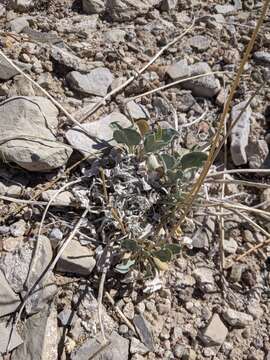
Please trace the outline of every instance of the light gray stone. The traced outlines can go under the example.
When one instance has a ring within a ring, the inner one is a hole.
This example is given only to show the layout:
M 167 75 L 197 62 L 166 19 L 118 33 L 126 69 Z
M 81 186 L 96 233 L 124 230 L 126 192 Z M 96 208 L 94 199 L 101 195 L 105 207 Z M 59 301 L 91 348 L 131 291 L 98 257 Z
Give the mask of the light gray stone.
M 229 308 L 229 309 L 226 310 L 223 315 L 225 321 L 230 325 L 234 327 L 245 327 L 249 325 L 253 322 L 253 317 L 250 315 L 243 312 L 240 312 Z
M 238 248 L 238 245 L 236 241 L 232 238 L 231 238 L 227 240 L 224 240 L 224 250 L 227 254 L 231 254 L 231 255 L 235 254 Z
M 270 65 L 270 52 L 262 51 L 258 51 L 253 54 L 253 56 L 254 60 L 259 63 L 267 65 Z
M 33 0 L 9 0 L 8 7 L 9 8 L 17 11 L 22 12 L 26 11 L 33 6 Z
M 247 163 L 247 157 L 246 148 L 248 144 L 250 129 L 250 123 L 251 109 L 249 105 L 243 113 L 233 128 L 231 132 L 231 145 L 230 149 L 233 162 L 237 166 L 243 165 Z M 241 102 L 233 107 L 231 114 L 231 122 L 233 123 L 238 117 L 245 106 L 247 102 Z
M 53 228 L 49 235 L 50 240 L 54 242 L 59 242 L 63 239 L 63 235 L 62 231 L 58 228 Z
M 147 110 L 143 105 L 139 104 L 134 101 L 129 101 L 126 105 L 127 116 L 128 116 L 133 120 L 135 121 L 143 119 L 146 120 L 150 118 L 149 112 Z
M 107 30 L 104 34 L 104 37 L 106 41 L 115 42 L 124 42 L 125 40 L 126 32 L 124 30 L 118 29 L 112 29 L 108 31 Z
M 19 96 L 35 96 L 35 92 L 32 85 L 30 81 L 26 79 L 23 75 L 18 75 L 14 77 L 12 86 L 11 87 L 9 90 L 8 95 L 8 97 Z
M 215 290 L 215 283 L 212 270 L 204 267 L 203 267 L 196 269 L 193 273 L 193 277 L 194 277 L 199 287 L 202 291 L 207 293 Z
M 101 13 L 105 11 L 105 0 L 84 0 L 82 1 L 83 11 L 87 14 L 97 14 Z
M 219 92 L 221 87 L 219 81 L 212 74 L 193 80 L 189 80 L 181 84 L 184 88 L 192 91 L 193 95 L 201 97 L 210 98 L 215 96 Z M 211 68 L 206 62 L 200 62 L 189 66 L 190 76 L 195 76 L 200 75 L 211 72 Z
M 205 346 L 213 346 L 217 345 L 219 346 L 223 344 L 227 336 L 228 332 L 228 330 L 220 318 L 218 314 L 214 314 L 208 325 L 201 335 L 201 339 L 203 342 Z
M 209 38 L 205 36 L 199 35 L 195 35 L 197 36 L 193 36 L 188 42 L 190 46 L 200 51 L 204 51 L 208 49 L 209 48 L 211 44 Z
M 252 169 L 257 169 L 263 166 L 269 154 L 269 150 L 267 142 L 261 139 L 255 142 L 251 141 L 247 144 L 246 150 L 249 166 Z
M 24 17 L 20 17 L 18 18 L 13 19 L 15 20 L 10 21 L 9 26 L 11 30 L 12 31 L 17 33 L 21 33 L 22 32 L 24 28 L 29 26 L 29 24 L 26 18 Z
M 149 352 L 149 349 L 141 342 L 137 339 L 138 338 L 133 337 L 131 339 L 130 349 L 130 353 L 133 354 L 137 354 L 144 355 Z
M 0 59 L 0 80 L 4 80 L 4 81 L 12 79 L 15 76 L 19 74 L 19 73 L 14 67 L 10 65 L 8 61 L 6 60 L 1 56 Z M 29 70 L 29 65 L 31 69 L 31 67 L 32 65 L 25 64 L 17 61 L 14 61 L 14 62 L 17 66 L 23 70 Z
M 169 11 L 174 10 L 176 9 L 178 4 L 178 0 L 162 0 L 161 5 L 160 7 L 162 11 L 164 11 L 171 12 Z
M 57 360 L 58 358 L 58 354 L 57 349 L 58 345 L 57 340 L 58 340 L 57 331 L 57 312 L 54 305 L 49 305 L 41 312 L 30 317 L 26 320 L 24 332 L 24 343 L 17 348 L 12 354 L 11 360 Z
M 59 193 L 52 202 L 52 204 L 62 206 L 67 206 L 71 205 L 74 200 L 75 200 L 73 195 L 71 192 L 67 191 L 62 191 L 64 192 Z M 57 190 L 46 190 L 41 194 L 42 200 L 49 202 L 56 194 L 59 191 Z
M 87 66 L 87 65 L 84 60 L 78 57 L 70 52 L 66 49 L 60 48 L 56 46 L 52 46 L 51 55 L 52 59 L 57 63 L 65 67 L 70 70 L 73 70 L 85 72 L 91 70 L 90 66 Z
M 235 13 L 236 11 L 236 10 L 235 6 L 228 4 L 224 5 L 217 5 L 216 4 L 215 9 L 218 14 L 227 15 L 231 15 Z
M 12 290 L 7 281 L 2 271 L 0 269 L 0 285 L 1 283 L 0 290 L 0 317 L 1 317 L 14 312 L 18 307 L 20 303 L 20 299 L 18 295 Z M 0 338 L 1 336 L 1 330 L 0 332 Z
M 94 155 L 101 150 L 109 146 L 113 146 L 117 143 L 113 140 L 112 141 L 114 129 L 110 126 L 114 122 L 118 122 L 120 126 L 125 127 L 123 128 L 129 127 L 133 124 L 122 114 L 117 112 L 114 112 L 109 115 L 104 117 L 97 121 L 90 123 L 84 124 L 82 125 L 85 130 L 93 136 L 92 139 L 85 134 L 77 126 L 68 131 L 66 134 L 67 141 L 76 149 L 84 155 Z
M 153 333 L 151 328 L 150 325 L 141 314 L 134 316 L 133 323 L 135 327 L 140 339 L 145 346 L 151 351 L 153 351 L 155 350 L 155 346 L 154 342 Z
M 76 240 L 72 240 L 66 248 L 60 258 L 58 262 L 56 267 L 57 271 L 77 274 L 78 275 L 89 275 L 94 268 L 96 263 L 90 251 L 87 247 L 83 246 Z
M 125 21 L 133 19 L 139 15 L 147 13 L 153 6 L 158 4 L 160 0 L 138 0 L 134 1 L 126 0 L 107 0 L 106 3 L 106 11 L 113 20 L 121 21 Z
M 96 360 L 128 360 L 129 352 L 129 341 L 119 335 L 115 332 L 113 332 L 109 339 L 111 343 L 101 352 L 95 356 Z M 100 348 L 100 342 L 96 339 L 90 339 L 86 341 L 83 345 L 74 351 L 71 355 L 71 360 L 87 360 L 93 356 Z
M 262 207 L 265 210 L 270 211 L 270 188 L 268 188 L 264 190 L 263 191 L 261 194 L 261 202 L 264 203 Z
M 190 76 L 190 69 L 188 65 L 186 60 L 184 59 L 185 60 L 181 60 L 169 66 L 166 70 L 166 72 L 173 81 L 177 81 L 178 80 L 183 79 Z
M 93 70 L 87 74 L 82 74 L 76 71 L 70 72 L 67 76 L 67 80 L 71 88 L 84 94 L 94 95 L 104 97 L 107 93 L 108 89 L 111 84 L 113 80 L 113 76 L 109 69 L 105 68 L 98 68 Z
M 0 110 L 1 114 L 0 123 L 0 149 L 1 155 L 6 161 L 13 162 L 30 171 L 49 171 L 65 165 L 73 150 L 69 146 L 56 141 L 55 135 L 57 130 L 58 122 L 58 110 L 50 101 L 45 98 L 39 97 L 13 97 L 0 104 Z
M 99 16 L 98 14 L 94 14 L 92 15 L 79 15 L 70 17 L 66 17 L 60 20 L 56 23 L 56 27 L 58 31 L 58 32 L 66 34 L 72 34 L 81 35 L 87 38 L 88 37 L 93 34 L 93 33 L 96 29 Z
M 15 237 L 23 236 L 26 230 L 26 222 L 22 219 L 14 223 L 10 226 L 10 233 Z
M 9 352 L 17 347 L 22 344 L 23 341 L 19 335 L 16 330 L 12 325 L 8 325 L 4 322 L 0 322 L 0 355 Z

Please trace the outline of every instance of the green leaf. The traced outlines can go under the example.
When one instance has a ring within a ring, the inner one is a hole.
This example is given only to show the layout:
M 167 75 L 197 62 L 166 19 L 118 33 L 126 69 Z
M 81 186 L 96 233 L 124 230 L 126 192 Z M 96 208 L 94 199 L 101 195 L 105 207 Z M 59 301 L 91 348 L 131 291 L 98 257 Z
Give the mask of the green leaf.
M 161 167 L 161 165 L 158 161 L 157 157 L 153 154 L 152 153 L 149 157 L 148 155 L 147 162 L 146 160 L 147 167 L 149 171 L 155 171 Z
M 118 264 L 115 268 L 115 272 L 116 271 L 122 274 L 126 274 L 135 263 L 135 260 L 129 260 L 125 263 Z
M 140 249 L 139 248 L 139 247 L 136 241 L 130 239 L 126 239 L 121 242 L 121 246 L 125 249 L 131 252 L 135 252 Z
M 166 247 L 165 248 L 169 250 L 170 250 L 173 255 L 176 255 L 180 253 L 181 249 L 180 245 L 176 244 L 168 244 L 164 246 Z
M 160 261 L 165 262 L 169 262 L 172 258 L 172 252 L 168 249 L 160 249 L 162 250 L 155 251 L 152 255 L 160 260 Z
M 128 146 L 134 146 L 139 145 L 141 141 L 141 137 L 139 133 L 135 130 L 126 128 L 127 129 L 116 130 L 114 131 L 113 136 L 114 140 L 119 143 L 124 144 Z
M 174 170 L 168 170 L 166 174 L 169 180 L 173 183 L 177 181 L 178 180 L 183 178 L 183 174 L 182 170 L 172 171 Z
M 206 154 L 202 152 L 191 152 L 189 153 L 184 155 L 181 159 L 181 164 L 183 169 L 187 169 L 195 167 L 197 168 L 202 166 L 204 161 L 208 158 L 207 154 Z
M 165 165 L 167 170 L 171 169 L 175 166 L 175 162 L 176 162 L 174 157 L 167 154 L 162 154 L 161 156 L 160 154 L 162 161 L 163 161 Z
M 177 136 L 178 134 L 178 133 L 175 129 L 169 128 L 165 129 L 162 129 L 161 132 L 161 139 L 164 143 L 168 143 L 172 141 L 173 137 Z

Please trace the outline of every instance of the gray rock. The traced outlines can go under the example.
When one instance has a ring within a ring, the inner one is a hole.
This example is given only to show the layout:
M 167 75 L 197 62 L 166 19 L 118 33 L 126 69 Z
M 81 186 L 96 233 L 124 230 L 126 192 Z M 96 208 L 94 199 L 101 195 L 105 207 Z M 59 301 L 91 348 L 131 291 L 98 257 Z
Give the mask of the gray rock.
M 105 11 L 105 1 L 103 0 L 83 0 L 82 2 L 83 10 L 85 13 L 90 15 L 93 14 L 97 14 L 101 13 Z
M 99 151 L 109 146 L 107 145 L 113 146 L 116 144 L 114 140 L 112 140 L 113 136 L 113 129 L 110 125 L 114 122 L 118 122 L 121 126 L 125 128 L 131 126 L 131 122 L 122 114 L 117 112 L 114 112 L 109 115 L 100 119 L 100 120 L 82 125 L 85 130 L 93 136 L 93 139 L 92 139 L 82 132 L 79 127 L 74 127 L 66 133 L 66 139 L 73 147 L 79 151 L 84 155 L 95 155 Z
M 230 281 L 235 282 L 240 282 L 242 275 L 243 271 L 245 270 L 245 266 L 243 264 L 239 264 L 237 263 L 232 265 L 230 276 Z
M 242 312 L 236 311 L 230 308 L 226 310 L 223 315 L 225 321 L 230 325 L 234 327 L 245 327 L 249 325 L 253 322 L 253 317 L 250 315 Z
M 204 51 L 208 49 L 209 48 L 211 44 L 209 38 L 205 36 L 200 35 L 196 35 L 191 38 L 188 43 L 189 45 L 190 46 L 200 51 Z
M 115 42 L 119 43 L 120 42 L 124 42 L 125 40 L 126 32 L 124 30 L 118 29 L 112 29 L 110 30 L 105 32 L 104 35 L 105 40 L 111 42 Z
M 5 235 L 9 233 L 10 232 L 10 228 L 7 226 L 4 225 L 0 226 L 0 235 Z
M 177 81 L 178 80 L 183 79 L 190 76 L 190 69 L 188 65 L 186 59 L 178 61 L 178 62 L 171 65 L 166 69 L 166 72 L 173 81 Z
M 1 256 L 0 261 L 0 268 L 3 272 L 11 288 L 17 293 L 23 292 L 25 282 L 26 282 L 29 270 L 29 266 L 31 261 L 32 255 L 32 250 L 28 244 L 25 245 L 21 247 L 13 252 L 8 253 L 3 256 Z
M 133 2 L 129 0 L 107 0 L 106 3 L 106 11 L 110 17 L 114 20 L 119 21 L 125 21 L 133 19 L 139 15 L 147 13 L 154 5 L 158 4 L 159 1 L 155 0 L 136 0 L 136 2 Z
M 235 254 L 238 248 L 238 245 L 236 241 L 232 238 L 228 239 L 230 240 L 224 240 L 224 249 L 225 253 L 233 255 Z
M 71 88 L 84 94 L 94 95 L 104 97 L 107 93 L 108 89 L 111 84 L 113 80 L 113 76 L 109 69 L 105 68 L 98 68 L 93 70 L 87 74 L 82 74 L 76 71 L 70 72 L 67 76 L 67 80 Z
M 171 12 L 169 11 L 174 10 L 176 9 L 178 4 L 178 0 L 162 0 L 160 7 L 161 10 L 164 11 Z
M 66 49 L 63 49 L 56 46 L 52 46 L 51 55 L 52 59 L 57 63 L 65 67 L 70 70 L 73 70 L 85 72 L 91 70 L 91 67 L 86 64 L 82 59 L 71 53 Z
M 4 81 L 12 79 L 15 76 L 19 74 L 19 73 L 14 67 L 10 65 L 8 61 L 6 60 L 1 56 L 0 59 L 0 80 L 4 80 Z M 29 66 L 32 67 L 32 65 L 25 64 L 17 61 L 14 61 L 14 62 L 17 66 L 23 70 L 29 70 Z
M 269 150 L 268 145 L 266 141 L 261 139 L 255 142 L 250 141 L 246 148 L 246 152 L 249 165 L 250 169 L 257 169 L 263 166 L 266 161 L 269 154 Z
M 111 343 L 101 352 L 95 356 L 96 360 L 128 360 L 129 352 L 129 341 L 119 335 L 115 332 L 113 332 L 109 339 Z M 83 345 L 74 351 L 71 355 L 71 360 L 87 360 L 93 356 L 100 348 L 100 342 L 96 339 L 90 339 L 86 341 Z
M 205 346 L 209 346 L 222 345 L 224 342 L 228 333 L 228 330 L 220 318 L 218 314 L 214 314 L 208 325 L 201 335 L 201 339 L 203 342 Z
M 150 325 L 141 314 L 134 316 L 133 323 L 140 338 L 140 339 L 145 346 L 151 351 L 153 351 L 155 350 L 155 346 L 154 342 L 153 333 L 151 328 Z
M 41 235 L 40 237 L 39 246 L 35 248 L 35 255 L 32 259 L 31 266 L 31 270 L 29 273 L 25 284 L 26 292 L 32 288 L 33 286 L 48 267 L 51 261 L 53 256 L 51 244 L 49 239 L 45 236 Z M 54 276 L 50 275 L 49 277 L 45 277 L 41 279 L 32 294 L 28 299 L 26 303 L 26 310 L 28 314 L 32 314 L 36 313 L 40 311 L 52 300 L 55 295 L 57 291 L 57 287 L 54 283 Z
M 89 275 L 92 271 L 96 263 L 90 251 L 87 247 L 83 246 L 76 240 L 72 240 L 66 248 L 63 253 L 58 262 L 56 267 L 57 271 L 77 274 L 78 275 Z
M 2 115 L 0 119 L 0 146 L 1 156 L 7 161 L 14 162 L 20 166 L 30 171 L 49 171 L 65 165 L 73 150 L 69 146 L 56 141 L 55 136 L 58 124 L 58 110 L 50 101 L 45 98 L 39 97 L 14 97 L 5 101 L 0 104 L 0 110 Z
M 149 112 L 147 110 L 143 105 L 139 104 L 134 101 L 129 101 L 126 105 L 127 116 L 128 116 L 133 120 L 135 121 L 143 119 L 146 120 L 150 118 Z
M 21 33 L 24 29 L 24 28 L 29 26 L 29 24 L 25 17 L 21 17 L 17 18 L 13 19 L 15 20 L 10 21 L 9 26 L 11 30 L 12 31 L 17 33 Z
M 217 5 L 216 4 L 215 9 L 218 14 L 226 15 L 224 16 L 228 15 L 231 15 L 235 13 L 236 11 L 236 10 L 235 6 L 227 4 L 225 5 Z
M 193 272 L 193 275 L 196 281 L 198 286 L 202 291 L 207 293 L 215 290 L 215 283 L 213 275 L 213 271 L 210 269 L 202 267 L 197 269 Z
M 239 119 L 233 128 L 231 132 L 231 145 L 230 149 L 233 162 L 236 166 L 243 165 L 247 163 L 247 157 L 246 148 L 248 144 L 249 135 L 250 131 L 250 123 L 251 109 L 249 105 Z M 246 103 L 247 102 L 241 102 L 233 107 L 231 114 L 231 121 L 233 122 L 237 119 Z
M 49 235 L 49 239 L 54 242 L 59 242 L 63 239 L 63 235 L 62 231 L 58 228 L 53 228 Z
M 24 343 L 15 350 L 12 355 L 11 360 L 56 360 L 58 359 L 57 348 L 58 345 L 57 340 L 58 339 L 57 332 L 57 312 L 53 304 L 46 307 L 43 311 L 28 318 L 25 323 L 24 336 Z
M 10 233 L 15 237 L 23 236 L 26 230 L 26 222 L 22 219 L 14 223 L 10 226 Z
M 0 269 L 0 281 L 1 285 L 0 290 L 0 317 L 4 316 L 13 312 L 17 309 L 20 303 L 20 299 L 18 295 L 14 293 L 10 286 L 9 285 L 2 271 Z M 1 336 L 1 332 L 0 330 L 0 334 Z
M 259 63 L 267 65 L 270 65 L 270 52 L 262 51 L 258 51 L 253 54 L 253 56 L 254 60 Z
M 158 117 L 160 115 L 165 115 L 165 116 L 170 114 L 171 113 L 171 109 L 170 106 L 167 101 L 160 97 L 154 97 L 152 101 L 154 108 L 157 113 Z
M 270 211 L 270 188 L 268 188 L 264 190 L 263 191 L 261 194 L 261 202 L 264 203 L 262 207 L 265 210 Z
M 74 312 L 70 309 L 64 309 L 58 314 L 58 318 L 60 321 L 62 326 L 69 326 L 76 321 L 75 316 L 74 317 L 75 312 Z
M 141 342 L 136 338 L 134 337 L 131 338 L 130 349 L 130 353 L 133 354 L 137 354 L 144 355 L 149 352 L 149 349 Z
M 64 192 L 59 193 L 53 201 L 52 204 L 62 206 L 67 206 L 71 205 L 74 200 L 75 200 L 73 195 L 71 192 L 67 191 L 62 191 Z M 59 190 L 46 190 L 41 194 L 42 200 L 49 202 L 58 191 Z
M 192 91 L 193 95 L 197 96 L 202 97 L 210 98 L 215 96 L 220 90 L 220 84 L 218 80 L 214 75 L 209 75 L 193 80 L 189 80 L 181 84 L 184 88 Z M 211 69 L 207 63 L 201 62 L 189 66 L 190 76 L 194 76 L 203 74 L 211 72 Z
M 12 324 L 8 325 L 4 322 L 0 322 L 0 355 L 9 352 L 17 347 L 22 344 L 23 341 Z
M 58 32 L 65 34 L 74 34 L 83 36 L 87 38 L 88 37 L 96 30 L 97 24 L 99 18 L 99 14 L 94 14 L 92 15 L 82 15 L 72 16 L 72 18 L 68 17 L 66 17 L 60 20 L 56 23 L 56 25 Z
M 26 11 L 33 6 L 33 0 L 9 0 L 8 7 L 9 8 L 17 11 L 22 12 Z
M 31 82 L 26 79 L 23 75 L 18 75 L 14 77 L 12 86 L 11 87 L 9 90 L 8 95 L 8 97 L 19 96 L 35 96 L 35 92 L 31 83 Z

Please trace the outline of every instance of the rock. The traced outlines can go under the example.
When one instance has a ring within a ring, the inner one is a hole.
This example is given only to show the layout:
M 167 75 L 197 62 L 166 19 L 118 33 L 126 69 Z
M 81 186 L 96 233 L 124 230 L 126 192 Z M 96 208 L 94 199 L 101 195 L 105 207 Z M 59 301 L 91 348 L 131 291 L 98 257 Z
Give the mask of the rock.
M 223 315 L 225 321 L 230 325 L 234 327 L 245 327 L 249 325 L 253 322 L 253 317 L 250 315 L 242 312 L 236 311 L 230 308 L 226 310 Z
M 92 271 L 96 263 L 90 251 L 87 247 L 83 246 L 76 240 L 72 240 L 66 248 L 60 258 L 58 262 L 56 267 L 57 271 L 71 273 L 78 275 L 89 275 Z
M 264 190 L 263 191 L 261 194 L 261 202 L 265 204 L 262 205 L 262 209 L 269 211 L 270 211 L 270 188 L 268 188 Z
M 20 17 L 18 18 L 13 19 L 15 20 L 10 21 L 9 25 L 10 29 L 12 32 L 21 33 L 24 29 L 24 28 L 29 26 L 29 24 L 25 17 Z
M 69 326 L 76 321 L 75 317 L 75 311 L 73 311 L 70 309 L 64 309 L 58 314 L 58 318 L 60 321 L 62 326 L 67 327 L 65 326 Z
M 189 39 L 188 44 L 193 48 L 194 48 L 199 51 L 203 51 L 207 50 L 210 46 L 211 44 L 209 38 L 205 36 L 200 35 L 196 35 Z
M 12 355 L 11 360 L 56 360 L 58 359 L 57 348 L 58 345 L 57 340 L 58 339 L 57 332 L 57 312 L 54 305 L 48 305 L 43 311 L 28 318 L 25 323 L 24 336 L 24 343 L 15 350 Z
M 20 12 L 24 12 L 26 11 L 33 6 L 33 0 L 9 0 L 8 7 L 10 9 L 15 10 Z
M 113 136 L 113 130 L 110 125 L 114 122 L 118 122 L 120 126 L 125 128 L 131 126 L 131 122 L 122 114 L 117 112 L 114 112 L 109 115 L 102 118 L 100 120 L 88 123 L 82 125 L 85 130 L 93 136 L 93 139 L 89 137 L 81 132 L 80 128 L 76 127 L 73 128 L 66 133 L 66 139 L 73 147 L 79 151 L 84 155 L 94 155 L 101 150 L 107 148 L 108 146 L 112 146 L 116 145 L 116 141 L 112 140 Z M 96 142 L 94 139 L 97 139 Z
M 56 23 L 56 27 L 59 32 L 65 34 L 69 34 L 82 36 L 86 38 L 87 38 L 93 34 L 93 33 L 96 29 L 99 16 L 98 14 L 95 14 L 91 15 L 84 15 L 72 16 L 72 18 L 68 17 L 65 17 L 60 20 Z
M 59 65 L 59 71 L 61 72 L 74 70 L 79 71 L 86 72 L 92 69 L 91 68 L 91 67 L 85 63 L 82 59 L 71 53 L 66 49 L 63 49 L 56 46 L 52 46 L 51 55 L 52 59 Z
M 35 92 L 32 85 L 30 81 L 29 81 L 22 75 L 18 75 L 14 77 L 12 86 L 11 87 L 9 90 L 8 95 L 8 97 L 19 96 L 35 96 Z
M 193 275 L 196 281 L 198 286 L 202 291 L 207 293 L 215 290 L 215 283 L 212 270 L 207 268 L 202 267 L 197 269 L 193 272 Z
M 31 266 L 31 270 L 28 275 L 27 280 L 24 287 L 28 290 L 25 293 L 32 288 L 37 281 L 44 272 L 48 267 L 51 261 L 53 256 L 51 244 L 49 239 L 45 236 L 41 235 L 39 241 L 39 245 L 35 245 L 35 255 L 32 259 Z M 54 283 L 54 277 L 52 274 L 41 279 L 32 294 L 27 300 L 25 309 L 28 314 L 33 314 L 38 312 L 44 309 L 48 303 L 52 300 L 55 295 L 57 291 L 57 287 Z
M 181 84 L 184 88 L 192 91 L 193 95 L 201 97 L 210 98 L 215 96 L 220 90 L 220 84 L 218 80 L 214 75 L 209 75 L 193 80 L 189 80 Z M 190 76 L 195 76 L 200 75 L 211 72 L 211 69 L 207 63 L 203 62 L 199 62 L 190 66 L 189 65 Z
M 256 169 L 261 168 L 264 164 L 268 156 L 269 152 L 268 143 L 264 140 L 257 140 L 256 142 L 252 142 L 250 141 L 246 148 L 246 152 L 248 161 L 249 163 L 249 167 L 252 169 Z
M 224 249 L 225 253 L 233 255 L 235 254 L 238 248 L 238 244 L 237 243 L 234 239 L 230 238 L 229 240 L 224 240 Z
M 119 43 L 120 42 L 125 42 L 126 31 L 119 29 L 111 29 L 110 31 L 106 31 L 104 34 L 104 37 L 106 41 L 115 42 Z
M 59 193 L 53 201 L 52 204 L 62 206 L 68 206 L 72 204 L 72 201 L 73 203 L 75 199 L 72 193 L 68 191 L 64 191 L 60 193 Z M 59 190 L 45 190 L 41 195 L 43 201 L 45 201 L 49 202 L 58 191 Z
M 241 280 L 242 274 L 245 268 L 246 267 L 242 264 L 239 264 L 237 263 L 232 265 L 230 276 L 230 281 L 235 282 L 240 282 Z
M 0 268 L 3 272 L 10 286 L 16 293 L 21 293 L 24 289 L 24 285 L 27 279 L 30 264 L 32 256 L 32 250 L 28 243 L 20 248 L 12 252 L 6 254 L 0 258 Z
M 144 355 L 149 352 L 149 349 L 142 343 L 136 338 L 132 337 L 131 339 L 130 348 L 130 353 L 133 354 L 137 354 Z
M 270 52 L 262 51 L 258 51 L 253 54 L 253 56 L 254 60 L 259 63 L 262 64 L 266 65 L 270 65 Z
M 14 223 L 10 226 L 10 230 L 11 234 L 15 237 L 23 236 L 26 230 L 26 224 L 24 220 L 22 219 L 15 223 Z
M 133 323 L 140 338 L 140 339 L 145 346 L 150 350 L 148 351 L 154 351 L 155 347 L 152 330 L 150 327 L 150 325 L 148 323 L 141 314 L 134 316 Z
M 4 81 L 12 79 L 15 76 L 19 74 L 19 73 L 14 67 L 10 65 L 8 61 L 6 60 L 1 56 L 0 59 L 0 80 L 4 80 Z M 15 61 L 14 62 L 17 66 L 23 70 L 29 70 L 29 66 L 30 65 Z M 31 64 L 30 69 L 32 66 Z
M 2 271 L 0 269 L 0 281 L 1 285 L 0 290 L 0 317 L 7 315 L 14 312 L 18 307 L 20 303 L 20 299 L 18 295 L 13 292 L 13 291 L 9 285 Z M 0 330 L 0 337 L 2 335 Z
M 70 72 L 67 76 L 67 80 L 69 84 L 72 89 L 85 94 L 100 96 L 102 97 L 106 95 L 109 87 L 113 80 L 113 76 L 109 69 L 105 68 L 98 68 L 93 70 L 87 74 L 82 74 L 76 71 Z
M 63 234 L 61 230 L 57 228 L 53 228 L 49 235 L 49 239 L 53 242 L 53 244 L 57 245 L 63 238 Z
M 129 0 L 107 0 L 106 3 L 106 11 L 109 16 L 114 20 L 119 21 L 125 21 L 133 19 L 139 15 L 147 13 L 153 6 L 154 5 L 158 3 L 158 1 L 152 0 L 136 0 L 136 2 L 132 2 Z
M 115 332 L 113 332 L 109 339 L 111 343 L 101 352 L 95 356 L 96 360 L 128 360 L 129 354 L 129 341 L 119 335 Z M 90 339 L 83 343 L 83 345 L 74 351 L 71 355 L 71 360 L 87 360 L 93 356 L 100 348 L 100 344 L 101 338 L 99 342 L 95 337 L 94 339 Z
M 228 330 L 220 318 L 218 314 L 214 314 L 208 325 L 204 331 L 201 336 L 201 340 L 202 340 L 205 346 L 214 346 L 218 345 L 219 346 L 223 344 L 225 340 L 228 333 Z
M 2 157 L 7 161 L 13 162 L 30 171 L 49 171 L 63 166 L 67 161 L 73 150 L 69 146 L 56 141 L 55 135 L 58 124 L 58 110 L 50 101 L 45 98 L 39 97 L 13 97 L 0 104 L 0 110 L 2 115 L 0 119 L 0 149 Z
M 237 166 L 243 165 L 247 163 L 247 157 L 246 148 L 248 144 L 249 135 L 250 131 L 250 123 L 251 109 L 249 105 L 243 113 L 233 128 L 231 132 L 231 144 L 230 149 L 233 162 Z M 232 123 L 237 119 L 246 103 L 247 102 L 241 102 L 233 107 L 231 114 L 231 121 Z
M 141 119 L 146 120 L 150 118 L 150 116 L 147 110 L 143 105 L 139 104 L 134 101 L 129 101 L 126 105 L 127 116 L 129 116 L 132 120 L 136 121 L 141 120 Z
M 167 67 L 166 72 L 171 79 L 173 80 L 171 81 L 176 81 L 190 76 L 190 69 L 188 65 L 186 60 L 184 59 L 185 60 L 181 60 Z
M 105 11 L 105 1 L 103 0 L 83 0 L 82 2 L 83 10 L 85 13 L 90 15 L 93 14 L 97 14 L 101 13 Z
M 225 5 L 217 5 L 216 4 L 215 9 L 218 14 L 226 15 L 224 16 L 228 15 L 231 15 L 235 13 L 236 12 L 236 8 L 232 5 L 227 4 Z
M 171 12 L 169 11 L 174 10 L 176 9 L 178 4 L 178 0 L 162 0 L 160 7 L 160 8 L 162 11 Z
M 7 325 L 6 322 L 1 322 L 0 325 L 0 354 L 5 354 L 3 353 L 9 352 L 17 347 L 22 344 L 23 341 L 19 335 L 16 330 L 17 329 L 12 326 L 12 324 Z

